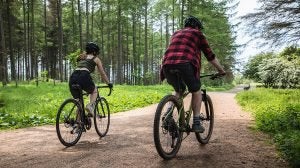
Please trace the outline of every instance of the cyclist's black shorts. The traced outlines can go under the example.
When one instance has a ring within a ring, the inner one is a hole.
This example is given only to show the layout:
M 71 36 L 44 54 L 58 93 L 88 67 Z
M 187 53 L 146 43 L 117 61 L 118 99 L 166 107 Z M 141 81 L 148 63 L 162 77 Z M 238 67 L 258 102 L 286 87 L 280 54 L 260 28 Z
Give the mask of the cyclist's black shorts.
M 168 83 L 173 86 L 174 90 L 177 92 L 184 92 L 186 88 L 187 85 L 189 92 L 196 92 L 200 90 L 201 83 L 199 78 L 196 78 L 195 73 L 196 69 L 194 67 L 191 63 L 181 63 L 183 64 L 165 65 L 163 67 L 163 72 L 166 78 Z M 178 70 L 180 73 L 181 79 L 180 82 L 177 76 L 172 70 Z
M 75 70 L 71 75 L 69 82 L 69 88 L 71 93 L 74 98 L 79 98 L 79 93 L 77 89 L 73 89 L 72 86 L 73 84 L 77 84 L 80 85 L 81 89 L 85 91 L 90 94 L 91 93 L 94 91 L 95 87 L 95 85 L 89 72 L 84 70 Z

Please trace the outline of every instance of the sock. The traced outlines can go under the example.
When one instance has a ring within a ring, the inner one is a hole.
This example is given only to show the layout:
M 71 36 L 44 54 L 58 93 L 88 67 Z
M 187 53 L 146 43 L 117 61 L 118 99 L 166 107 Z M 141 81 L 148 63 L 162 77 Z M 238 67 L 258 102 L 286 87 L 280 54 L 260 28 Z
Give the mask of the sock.
M 194 116 L 193 119 L 193 124 L 200 124 L 200 116 Z

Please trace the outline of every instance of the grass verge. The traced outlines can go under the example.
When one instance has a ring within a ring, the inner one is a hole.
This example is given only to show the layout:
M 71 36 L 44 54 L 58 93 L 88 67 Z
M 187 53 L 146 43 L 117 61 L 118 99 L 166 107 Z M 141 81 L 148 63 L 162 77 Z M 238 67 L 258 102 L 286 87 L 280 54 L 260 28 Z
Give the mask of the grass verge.
M 244 109 L 253 113 L 255 118 L 256 128 L 271 135 L 277 147 L 283 156 L 285 158 L 290 162 L 293 167 L 300 167 L 300 90 L 298 89 L 285 90 L 279 89 L 270 89 L 261 88 L 250 91 L 244 92 L 237 94 L 236 98 L 240 105 L 244 107 Z
M 40 82 L 38 87 L 34 84 L 19 84 L 17 88 L 15 85 L 9 85 L 5 87 L 0 87 L 0 129 L 12 129 L 49 124 L 54 124 L 57 111 L 61 103 L 66 99 L 71 97 L 67 83 L 56 83 L 55 85 L 52 83 Z M 108 89 L 101 89 L 100 94 L 107 98 L 112 113 L 120 112 L 146 106 L 151 104 L 158 103 L 163 96 L 172 92 L 173 90 L 171 86 L 166 84 L 161 85 L 141 86 L 116 85 L 111 96 L 106 96 L 108 93 Z M 225 90 L 233 87 L 231 85 L 227 85 L 220 87 L 205 87 L 209 90 Z M 85 101 L 87 101 L 88 97 L 85 97 Z

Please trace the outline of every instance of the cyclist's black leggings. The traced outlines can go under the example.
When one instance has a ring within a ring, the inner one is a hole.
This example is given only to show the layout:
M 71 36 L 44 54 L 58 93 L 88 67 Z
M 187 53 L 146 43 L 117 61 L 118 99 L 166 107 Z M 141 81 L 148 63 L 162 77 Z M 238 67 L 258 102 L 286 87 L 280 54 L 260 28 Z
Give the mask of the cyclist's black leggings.
M 163 72 L 166 78 L 168 83 L 173 86 L 174 90 L 177 92 L 179 92 L 181 88 L 182 93 L 184 91 L 185 91 L 187 85 L 189 91 L 192 92 L 196 92 L 200 90 L 200 86 L 201 86 L 200 82 L 200 78 L 197 78 L 195 75 L 195 69 L 191 63 L 181 63 L 183 64 L 165 65 L 163 67 Z M 178 78 L 175 73 L 172 73 L 172 69 L 173 70 L 176 69 L 180 72 L 181 79 L 183 80 L 179 81 L 178 82 Z

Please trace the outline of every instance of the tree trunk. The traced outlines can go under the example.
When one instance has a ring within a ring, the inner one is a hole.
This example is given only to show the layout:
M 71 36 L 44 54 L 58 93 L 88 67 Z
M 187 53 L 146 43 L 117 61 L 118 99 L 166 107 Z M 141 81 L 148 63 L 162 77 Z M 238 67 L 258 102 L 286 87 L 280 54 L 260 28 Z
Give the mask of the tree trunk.
M 92 0 L 92 9 L 91 16 L 92 14 L 91 19 L 91 34 L 90 32 L 91 35 L 90 36 L 92 41 L 94 41 L 94 0 Z
M 127 84 L 130 84 L 130 80 L 129 80 L 130 75 L 129 71 L 130 72 L 129 68 L 130 62 L 129 56 L 130 50 L 129 43 L 130 45 L 129 36 L 129 24 L 126 24 L 126 52 L 124 58 L 125 61 L 123 62 L 127 63 L 123 66 L 125 66 L 124 69 L 126 69 L 126 73 L 124 73 L 124 77 L 125 81 L 123 81 Z
M 138 23 L 139 23 L 138 27 L 139 25 L 138 30 L 139 28 L 138 33 L 138 46 L 139 44 L 137 59 L 138 66 L 137 67 L 138 82 L 136 82 L 140 85 L 142 83 L 141 78 L 141 65 L 140 56 L 142 53 L 142 46 L 141 48 L 142 44 L 142 26 L 141 22 L 142 24 L 141 14 L 139 14 L 138 17 Z
M 79 24 L 78 22 L 79 26 L 79 38 L 80 40 L 79 39 L 80 43 L 80 48 L 82 52 L 83 50 L 84 46 L 83 48 L 82 32 L 82 24 L 81 11 L 80 0 L 76 1 L 78 2 L 78 11 L 79 17 L 78 15 L 79 19 Z
M 131 74 L 133 74 L 132 84 L 136 84 L 137 78 L 136 79 L 137 73 L 137 64 L 138 64 L 137 60 L 137 56 L 136 41 L 136 12 L 134 9 L 132 16 L 132 31 L 133 33 L 132 38 L 133 48 L 132 46 L 133 53 L 132 51 L 133 57 L 133 67 L 131 67 Z
M 182 0 L 181 7 L 181 21 L 180 26 L 183 26 L 184 22 L 184 12 L 185 4 L 185 0 Z
M 28 10 L 27 11 L 27 18 L 26 23 L 27 23 L 26 27 L 27 31 L 26 32 L 26 47 L 27 55 L 25 59 L 26 59 L 25 61 L 26 71 L 25 69 L 26 75 L 26 80 L 30 80 L 31 75 L 30 75 L 31 70 L 30 67 L 31 69 L 29 62 L 31 53 L 29 52 L 31 51 L 30 48 L 30 25 L 29 27 L 30 23 L 30 13 L 29 8 L 30 10 L 29 2 L 26 3 L 28 4 L 24 4 L 26 5 Z M 25 10 L 27 8 L 24 6 Z
M 62 13 L 61 0 L 58 0 L 57 3 L 57 8 L 58 30 L 58 54 L 59 70 L 59 78 L 62 82 L 64 78 L 63 63 L 63 35 L 62 18 Z
M 47 34 L 47 0 L 44 0 L 44 44 L 45 42 L 44 46 L 45 44 L 44 51 L 44 56 L 42 60 L 42 67 L 44 67 L 43 70 L 46 71 L 44 70 L 48 71 L 49 74 L 49 66 L 48 55 L 47 48 L 48 50 Z M 48 75 L 46 78 L 47 81 L 48 77 Z
M 30 35 L 30 44 L 31 60 L 31 79 L 37 78 L 36 79 L 36 81 L 38 76 L 37 73 L 38 73 L 37 58 L 35 48 L 35 26 L 34 5 L 34 0 L 31 0 L 30 8 L 31 12 L 31 18 Z
M 3 17 L 2 13 L 4 5 L 5 5 L 3 1 L 4 0 L 0 0 L 0 32 L 0 68 L 1 72 L 0 74 L 0 78 L 2 82 L 2 85 L 5 86 L 7 85 L 7 81 L 6 70 L 7 72 L 6 65 L 7 61 L 6 56 L 7 55 L 6 52 L 5 39 L 4 32 Z
M 15 26 L 13 24 L 12 26 L 11 19 L 12 21 L 11 17 L 11 14 L 10 1 L 7 0 L 7 4 L 6 5 L 7 9 L 7 13 L 8 21 L 7 19 L 8 25 L 8 35 L 9 39 L 8 37 L 9 43 L 9 52 L 10 64 L 11 78 L 12 80 L 16 80 L 16 76 L 15 61 L 13 46 L 13 38 L 12 31 Z
M 148 70 L 149 72 L 148 67 L 148 30 L 147 32 L 148 28 L 148 16 L 147 18 L 148 12 L 148 3 L 146 0 L 145 7 L 145 28 L 144 26 L 145 39 L 144 39 L 145 41 L 144 48 L 145 46 L 144 51 L 144 74 L 143 72 L 144 78 L 144 84 L 147 85 L 149 84 L 148 77 Z
M 35 25 L 35 12 L 34 7 L 35 9 L 34 1 L 35 0 L 33 0 L 31 5 L 32 7 L 32 50 L 34 61 L 33 60 L 34 68 L 34 77 L 36 80 L 38 86 L 39 82 L 39 73 L 38 60 L 38 56 L 36 50 L 36 45 L 35 28 L 36 30 Z
M 175 31 L 175 0 L 173 0 L 172 3 L 172 35 Z
M 116 76 L 117 83 L 121 84 L 123 81 L 122 77 L 123 75 L 122 76 L 123 66 L 122 68 L 123 63 L 122 46 L 122 32 L 121 28 L 122 30 L 121 15 L 121 5 L 120 0 L 118 0 L 118 12 L 117 17 L 118 23 L 117 27 L 118 31 L 118 48 L 117 59 L 115 60 L 117 63 L 117 68 L 116 66 L 117 74 L 117 78 Z
M 104 2 L 100 1 L 99 4 L 100 2 L 100 11 L 101 25 L 100 29 L 101 33 L 101 48 L 100 53 L 101 51 L 101 55 L 104 59 L 105 54 L 104 49 L 104 18 L 103 11 L 103 7 L 102 3 Z M 104 61 L 103 59 L 102 61 Z
M 166 15 L 166 19 L 165 17 L 166 21 L 166 37 L 165 48 L 167 48 L 169 44 L 169 25 L 168 18 L 169 20 L 168 16 L 169 17 L 167 13 Z
M 90 39 L 89 24 L 89 0 L 86 0 L 86 37 L 87 41 L 88 41 L 92 40 Z
M 108 0 L 106 1 L 107 9 L 107 19 L 109 19 L 108 22 L 107 26 L 106 24 L 107 30 L 107 51 L 106 58 L 108 58 L 104 60 L 106 60 L 105 63 L 107 65 L 112 65 L 109 67 L 108 74 L 112 74 L 110 72 L 111 70 L 113 65 L 112 64 L 111 59 L 110 59 L 112 55 L 111 54 L 111 29 L 110 14 L 111 13 L 110 6 L 110 1 Z
M 71 38 L 73 43 L 74 41 L 75 43 L 76 37 L 75 35 L 77 34 L 75 22 L 75 11 L 74 7 L 75 3 L 74 5 L 74 0 L 71 0 L 71 5 L 72 5 L 71 9 L 72 13 L 72 32 L 73 34 Z M 71 50 L 72 51 L 76 50 L 72 47 Z

